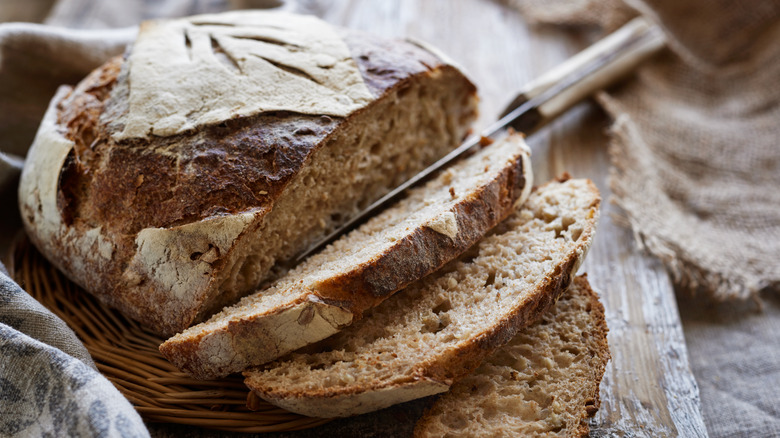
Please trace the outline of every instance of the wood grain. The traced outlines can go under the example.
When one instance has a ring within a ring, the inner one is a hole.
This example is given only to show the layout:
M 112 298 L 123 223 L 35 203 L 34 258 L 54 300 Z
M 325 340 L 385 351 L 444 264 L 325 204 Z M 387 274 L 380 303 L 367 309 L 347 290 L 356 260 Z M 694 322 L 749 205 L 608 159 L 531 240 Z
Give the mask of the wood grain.
M 706 436 L 696 383 L 690 369 L 681 324 L 672 286 L 667 275 L 658 262 L 637 250 L 632 233 L 616 224 L 617 207 L 605 201 L 601 221 L 594 245 L 583 268 L 604 302 L 610 329 L 609 341 L 613 357 L 602 385 L 602 407 L 592 423 L 592 436 L 682 436 L 687 437 Z M 431 42 L 460 62 L 479 87 L 482 100 L 479 127 L 484 127 L 498 115 L 521 85 L 574 54 L 586 44 L 584 36 L 566 36 L 551 29 L 529 29 L 517 13 L 495 2 L 483 1 L 370 2 L 353 0 L 342 2 L 305 2 L 304 7 L 331 22 L 389 36 L 410 36 Z M 585 102 L 531 138 L 537 184 L 567 171 L 577 177 L 589 177 L 597 183 L 605 200 L 609 200 L 607 142 L 608 119 L 594 104 Z

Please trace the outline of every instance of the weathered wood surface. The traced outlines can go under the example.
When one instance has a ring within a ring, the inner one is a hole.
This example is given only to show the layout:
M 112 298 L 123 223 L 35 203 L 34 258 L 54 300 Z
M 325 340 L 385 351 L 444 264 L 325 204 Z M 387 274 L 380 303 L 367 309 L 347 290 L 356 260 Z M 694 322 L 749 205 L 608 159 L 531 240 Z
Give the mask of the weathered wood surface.
M 583 270 L 604 301 L 610 330 L 609 341 L 613 357 L 602 384 L 602 407 L 592 423 L 592 436 L 707 436 L 700 411 L 698 389 L 688 364 L 687 352 L 672 285 L 660 264 L 637 250 L 632 233 L 616 224 L 613 215 L 619 215 L 618 208 L 605 201 L 599 230 Z M 428 1 L 371 2 L 361 1 L 300 3 L 309 10 L 332 22 L 389 36 L 410 36 L 431 42 L 462 64 L 479 87 L 482 100 L 479 127 L 493 121 L 521 85 L 571 56 L 585 45 L 585 39 L 567 36 L 553 29 L 530 29 L 516 12 L 495 1 Z M 540 183 L 566 171 L 577 177 L 589 177 L 597 183 L 605 200 L 609 201 L 607 142 L 608 119 L 593 103 L 584 103 L 532 138 L 536 181 Z
M 698 390 L 688 363 L 687 353 L 675 299 L 668 277 L 657 262 L 637 250 L 631 232 L 614 223 L 619 211 L 609 203 L 607 137 L 608 119 L 593 103 L 583 103 L 532 138 L 536 181 L 540 183 L 565 171 L 575 176 L 592 178 L 601 190 L 604 199 L 601 223 L 593 246 L 584 267 L 595 290 L 599 292 L 606 307 L 612 358 L 601 386 L 602 407 L 592 423 L 592 436 L 662 437 L 667 436 L 699 437 L 707 434 L 700 412 Z M 393 37 L 409 36 L 427 41 L 440 48 L 463 66 L 479 87 L 482 100 L 479 127 L 484 127 L 496 117 L 521 85 L 561 62 L 584 46 L 587 41 L 552 29 L 530 29 L 517 13 L 496 0 L 382 0 L 302 0 L 287 3 L 284 8 L 317 15 L 332 23 Z M 414 403 L 396 409 L 337 422 L 319 430 L 275 435 L 288 437 L 348 435 L 371 436 L 396 436 L 407 434 L 424 403 Z M 154 436 L 233 436 L 228 434 L 172 425 L 150 425 Z

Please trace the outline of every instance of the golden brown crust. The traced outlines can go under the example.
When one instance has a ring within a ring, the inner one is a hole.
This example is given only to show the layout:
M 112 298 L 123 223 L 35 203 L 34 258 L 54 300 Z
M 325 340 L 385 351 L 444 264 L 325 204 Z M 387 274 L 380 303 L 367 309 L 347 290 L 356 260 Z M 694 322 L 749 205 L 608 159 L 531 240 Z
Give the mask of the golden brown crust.
M 555 271 L 545 279 L 545 283 L 541 285 L 539 293 L 532 294 L 522 303 L 518 303 L 514 312 L 502 321 L 497 321 L 490 330 L 485 332 L 473 342 L 455 352 L 450 356 L 439 361 L 426 370 L 426 375 L 434 379 L 449 382 L 450 386 L 454 382 L 474 371 L 482 362 L 485 358 L 507 343 L 516 335 L 518 331 L 540 319 L 558 299 L 571 283 L 574 268 L 579 265 L 584 254 L 572 254 L 569 259 L 555 267 Z
M 592 373 L 591 377 L 594 384 L 594 390 L 591 399 L 587 400 L 582 410 L 584 410 L 580 427 L 578 433 L 583 437 L 589 437 L 590 431 L 587 418 L 594 417 L 600 407 L 600 384 L 606 369 L 607 364 L 611 358 L 607 337 L 608 331 L 604 307 L 595 291 L 591 288 L 587 278 L 587 273 L 576 279 L 582 291 L 588 295 L 590 304 L 590 311 L 592 315 L 592 320 L 596 321 L 595 325 L 591 326 L 591 337 L 598 339 L 597 351 L 593 354 L 596 363 L 592 363 Z
M 118 233 L 132 234 L 149 227 L 170 227 L 224 214 L 232 214 L 270 206 L 315 150 L 322 147 L 334 131 L 371 109 L 367 107 L 344 119 L 326 116 L 314 116 L 281 112 L 225 121 L 217 126 L 205 126 L 195 133 L 143 140 L 117 142 L 112 139 L 112 123 L 119 115 L 103 107 L 118 104 L 110 101 L 115 86 L 122 88 L 124 79 L 120 71 L 124 64 L 120 56 L 109 61 L 87 77 L 59 107 L 59 122 L 68 127 L 66 135 L 77 144 L 74 159 L 78 166 L 71 176 L 87 187 L 76 199 L 67 199 L 69 204 L 83 206 L 70 213 L 93 226 L 108 225 Z M 454 69 L 416 46 L 398 41 L 389 42 L 350 30 L 346 35 L 346 40 L 368 87 L 378 101 L 391 93 L 409 87 L 409 82 L 442 69 Z M 471 94 L 477 91 L 471 83 Z
M 345 118 L 313 116 L 280 112 L 236 119 L 180 135 L 117 142 L 111 137 L 118 127 L 111 125 L 126 111 L 127 85 L 126 63 L 120 56 L 105 63 L 57 103 L 57 130 L 75 144 L 60 170 L 45 169 L 60 172 L 57 194 L 57 210 L 69 241 L 46 241 L 52 237 L 36 235 L 38 226 L 27 220 L 27 229 L 34 243 L 72 279 L 105 302 L 163 335 L 172 335 L 249 292 L 251 288 L 225 294 L 220 287 L 242 253 L 247 253 L 247 237 L 256 232 L 287 186 L 322 148 L 326 148 L 339 133 L 357 129 L 370 118 L 373 107 L 413 84 L 445 73 L 460 78 L 458 86 L 472 99 L 476 89 L 467 79 L 430 53 L 404 41 L 387 42 L 358 32 L 345 31 L 345 38 L 375 102 Z M 145 230 L 170 230 L 181 235 L 181 253 L 189 246 L 200 248 L 174 256 L 194 261 L 190 278 L 201 277 L 183 285 L 172 300 L 170 286 L 150 277 L 159 270 L 147 260 L 161 260 L 162 255 L 139 255 L 143 245 L 139 237 Z M 222 246 L 202 243 L 207 221 L 244 214 L 230 234 L 236 243 Z M 101 264 L 84 258 L 85 249 L 72 249 L 73 240 L 97 229 L 112 250 Z M 203 223 L 200 231 L 190 226 Z M 301 236 L 299 246 L 310 236 Z M 28 210 L 40 208 L 30 204 Z
M 493 180 L 476 190 L 468 199 L 464 199 L 455 206 L 458 233 L 453 238 L 427 227 L 420 227 L 368 263 L 339 276 L 332 277 L 317 283 L 314 288 L 318 296 L 327 302 L 333 302 L 352 310 L 356 318 L 360 318 L 363 312 L 377 305 L 393 293 L 413 282 L 433 272 L 462 253 L 478 241 L 491 229 L 508 216 L 528 183 L 523 161 L 519 156 L 517 161 L 510 163 Z
M 469 343 L 435 362 L 416 367 L 414 373 L 388 381 L 384 381 L 369 387 L 343 386 L 345 387 L 316 388 L 304 391 L 283 391 L 275 388 L 270 392 L 249 374 L 245 373 L 245 383 L 263 398 L 279 406 L 297 399 L 325 399 L 334 400 L 349 395 L 413 386 L 419 382 L 432 381 L 439 382 L 449 387 L 456 381 L 474 371 L 484 359 L 505 344 L 523 328 L 537 321 L 553 304 L 571 283 L 572 273 L 570 269 L 578 263 L 578 256 L 573 256 L 563 264 L 556 267 L 556 274 L 549 276 L 536 294 L 525 302 L 517 306 L 514 313 L 507 319 L 496 322 L 489 331 L 484 332 Z
M 367 390 L 350 387 L 340 388 L 334 391 L 328 391 L 321 396 L 310 391 L 304 393 L 294 392 L 269 391 L 251 375 L 245 374 L 245 383 L 254 394 L 274 405 L 292 412 L 313 417 L 328 418 L 353 416 L 376 411 L 387 407 L 428 396 L 442 393 L 448 390 L 453 382 L 443 382 L 421 375 L 411 375 L 404 379 L 400 379 L 390 384 L 376 385 Z
M 339 306 L 311 300 L 312 295 L 303 294 L 282 308 L 277 308 L 273 314 L 229 321 L 224 331 L 212 332 L 204 330 L 182 340 L 180 337 L 187 333 L 175 336 L 160 345 L 159 350 L 169 361 L 192 376 L 199 379 L 213 379 L 241 371 L 250 364 L 267 362 L 300 347 L 319 341 L 322 337 L 336 332 L 353 321 L 353 315 Z
M 295 388 L 267 387 L 261 378 L 263 367 L 251 369 L 245 373 L 245 383 L 261 397 L 283 407 L 295 408 L 297 412 L 308 415 L 321 416 L 310 406 L 321 406 L 320 400 L 340 400 L 349 395 L 413 387 L 419 382 L 434 381 L 449 385 L 475 370 L 484 359 L 510 340 L 523 328 L 538 320 L 571 284 L 573 277 L 586 255 L 595 232 L 598 210 L 601 202 L 598 190 L 592 182 L 587 180 L 585 189 L 593 200 L 582 210 L 590 212 L 575 246 L 567 250 L 569 256 L 559 263 L 554 268 L 524 301 L 517 303 L 502 320 L 496 321 L 486 330 L 470 337 L 469 341 L 452 348 L 444 355 L 438 355 L 435 360 L 413 364 L 405 375 L 373 381 L 362 386 L 350 385 L 300 389 Z M 555 180 L 539 188 L 562 183 Z M 376 363 L 376 367 L 381 369 L 381 363 Z M 373 364 L 367 359 L 366 364 Z
M 531 177 L 528 153 L 520 136 L 505 140 L 513 154 L 491 172 L 491 177 L 459 198 L 456 203 L 440 213 L 453 213 L 458 232 L 450 237 L 421 224 L 380 252 L 373 254 L 367 262 L 356 265 L 308 285 L 296 285 L 291 288 L 298 292 L 297 298 L 273 309 L 230 320 L 226 325 L 205 329 L 198 326 L 169 339 L 159 347 L 162 354 L 179 368 L 200 379 L 210 379 L 240 371 L 251 365 L 259 365 L 331 335 L 361 317 L 365 311 L 377 305 L 395 292 L 436 270 L 468 249 L 514 210 L 514 205 L 521 197 L 526 198 Z M 330 326 L 324 326 L 318 319 L 311 325 L 311 318 L 328 313 Z M 291 317 L 285 313 L 298 315 L 306 320 L 293 325 L 285 324 Z M 481 173 L 484 162 L 478 161 L 475 170 Z M 225 359 L 215 360 L 216 349 L 221 352 Z M 350 318 L 342 314 L 339 310 L 351 312 Z M 426 198 L 435 197 L 435 193 L 426 193 Z M 446 185 L 438 190 L 448 190 Z M 502 156 L 508 151 L 500 150 Z
M 584 231 L 577 248 L 568 259 L 556 266 L 553 272 L 545 278 L 545 283 L 540 285 L 539 292 L 531 295 L 523 302 L 517 305 L 514 312 L 505 319 L 495 323 L 490 330 L 485 332 L 463 348 L 429 366 L 424 370 L 423 375 L 427 378 L 442 382 L 446 382 L 450 385 L 455 381 L 474 371 L 484 359 L 510 340 L 523 328 L 539 320 L 549 309 L 569 286 L 573 276 L 585 257 L 595 229 L 595 223 Z M 595 202 L 588 207 L 598 209 L 600 205 L 600 197 L 596 196 Z M 592 182 L 588 181 L 591 192 L 599 193 Z M 567 178 L 562 181 L 555 181 L 561 184 L 571 178 Z

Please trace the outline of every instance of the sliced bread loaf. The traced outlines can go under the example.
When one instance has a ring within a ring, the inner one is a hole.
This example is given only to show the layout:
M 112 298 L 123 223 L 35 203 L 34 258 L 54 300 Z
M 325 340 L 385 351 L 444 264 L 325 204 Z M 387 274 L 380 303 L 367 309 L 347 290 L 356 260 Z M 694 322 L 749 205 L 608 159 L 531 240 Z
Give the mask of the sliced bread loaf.
M 526 203 L 459 259 L 374 308 L 365 318 L 336 335 L 311 348 L 312 353 L 295 353 L 282 360 L 244 372 L 245 383 L 260 397 L 283 408 L 309 416 L 326 417 L 346 416 L 368 412 L 413 399 L 446 391 L 452 383 L 477 368 L 484 358 L 513 338 L 517 331 L 538 319 L 568 286 L 574 273 L 584 258 L 595 230 L 600 200 L 597 188 L 587 180 L 552 181 L 533 192 Z
M 585 419 L 594 415 L 599 406 L 599 385 L 610 356 L 606 337 L 607 329 L 603 307 L 584 276 L 579 276 L 549 311 L 535 324 L 519 332 L 510 342 L 491 356 L 473 373 L 458 382 L 429 409 L 415 427 L 415 437 L 484 437 L 488 436 L 559 437 L 587 437 L 589 429 Z
M 243 299 L 236 305 L 224 310 L 206 322 L 192 327 L 166 341 L 159 347 L 164 356 L 181 369 L 201 379 L 214 378 L 241 371 L 249 366 L 262 364 L 334 334 L 396 291 L 432 272 L 456 257 L 480 239 L 492 228 L 513 211 L 515 203 L 526 200 L 531 189 L 530 153 L 520 134 L 513 134 L 453 166 L 422 187 L 411 191 L 405 199 L 309 259 L 268 288 Z
M 274 11 L 237 11 L 221 14 L 145 22 L 125 56 L 109 60 L 74 88 L 63 86 L 52 101 L 25 162 L 19 190 L 20 212 L 30 239 L 51 262 L 90 293 L 159 334 L 170 336 L 204 319 L 253 291 L 268 278 L 275 264 L 287 261 L 380 197 L 457 146 L 466 135 L 477 110 L 476 88 L 461 72 L 436 53 L 408 41 L 387 40 L 357 31 L 336 28 L 317 18 Z

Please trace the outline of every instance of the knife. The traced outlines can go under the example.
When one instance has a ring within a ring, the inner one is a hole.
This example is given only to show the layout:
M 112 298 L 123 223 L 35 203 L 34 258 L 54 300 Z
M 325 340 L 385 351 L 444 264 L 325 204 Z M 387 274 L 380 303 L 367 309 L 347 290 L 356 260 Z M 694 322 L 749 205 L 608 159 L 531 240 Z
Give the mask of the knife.
M 523 87 L 501 115 L 499 119 L 479 134 L 470 137 L 458 147 L 366 208 L 337 229 L 323 238 L 295 257 L 294 264 L 299 263 L 309 256 L 319 251 L 342 235 L 350 231 L 394 202 L 408 189 L 417 185 L 433 174 L 465 156 L 481 144 L 485 145 L 485 138 L 493 138 L 509 127 L 526 135 L 530 135 L 577 103 L 599 90 L 608 86 L 632 71 L 644 61 L 661 50 L 666 44 L 665 36 L 660 28 L 639 16 L 614 32 Z

